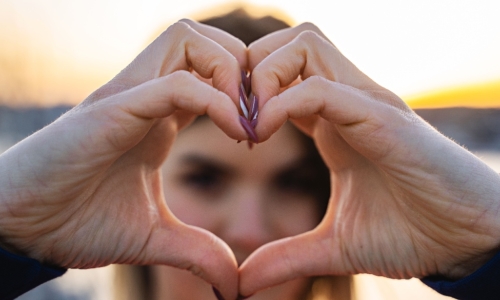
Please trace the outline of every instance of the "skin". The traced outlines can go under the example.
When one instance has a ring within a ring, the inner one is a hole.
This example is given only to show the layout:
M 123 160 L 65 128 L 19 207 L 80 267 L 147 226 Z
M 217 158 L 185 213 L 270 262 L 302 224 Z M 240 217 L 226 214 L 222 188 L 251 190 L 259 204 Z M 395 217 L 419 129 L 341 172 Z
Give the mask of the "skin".
M 328 212 L 320 225 L 312 231 L 293 238 L 270 243 L 253 253 L 240 268 L 240 294 L 249 295 L 263 288 L 304 275 L 369 273 L 392 278 L 424 277 L 430 275 L 439 275 L 453 280 L 469 275 L 495 254 L 500 248 L 500 176 L 469 152 L 440 134 L 411 111 L 400 98 L 377 84 L 357 69 L 314 25 L 306 23 L 294 28 L 283 30 L 263 38 L 249 46 L 249 64 L 252 71 L 252 87 L 261 100 L 262 106 L 256 131 L 262 141 L 273 134 L 287 119 L 292 119 L 294 123 L 313 138 L 331 174 L 332 188 Z
M 240 265 L 254 250 L 271 241 L 299 234 L 315 228 L 320 219 L 316 199 L 307 189 L 307 184 L 315 178 L 301 162 L 306 153 L 298 131 L 290 123 L 284 126 L 264 144 L 257 145 L 250 151 L 245 143 L 238 144 L 231 140 L 207 118 L 203 118 L 184 130 L 178 137 L 163 168 L 163 185 L 168 205 L 174 215 L 187 224 L 209 230 L 227 243 Z M 214 299 L 210 285 L 188 272 L 170 267 L 158 266 L 154 268 L 156 293 L 154 299 Z M 304 291 L 308 283 L 307 279 L 296 279 L 257 294 L 253 299 L 297 299 Z
M 230 249 L 225 243 L 210 232 L 181 223 L 171 214 L 166 205 L 161 182 L 161 167 L 179 130 L 191 122 L 197 114 L 207 114 L 230 138 L 242 140 L 247 136 L 239 124 L 237 107 L 241 68 L 246 65 L 246 48 L 242 42 L 222 31 L 187 20 L 183 20 L 171 26 L 118 75 L 57 121 L 4 152 L 0 158 L 0 246 L 13 252 L 34 258 L 44 263 L 67 268 L 95 268 L 114 263 L 135 264 L 163 264 L 189 270 L 216 287 L 227 300 L 237 297 L 237 263 Z M 212 81 L 213 87 L 201 81 L 189 71 Z
M 381 87 L 361 72 L 311 23 L 275 33 L 256 42 L 246 49 L 240 41 L 217 30 L 183 20 L 172 26 L 110 82 L 60 119 L 0 155 L 0 246 L 50 264 L 74 268 L 100 267 L 111 263 L 164 264 L 189 270 L 215 286 L 226 299 L 235 299 L 238 293 L 250 295 L 262 289 L 299 277 L 321 274 L 369 273 L 394 278 L 424 277 L 433 274 L 456 280 L 470 274 L 498 252 L 500 245 L 500 176 L 470 153 L 440 134 L 419 118 L 393 93 Z M 161 167 L 179 130 L 188 124 L 196 114 L 207 114 L 224 133 L 237 141 L 248 138 L 238 121 L 238 90 L 241 68 L 252 71 L 252 91 L 260 100 L 259 123 L 255 129 L 260 142 L 265 142 L 289 119 L 313 138 L 330 172 L 333 186 L 327 215 L 313 231 L 265 245 L 253 253 L 237 271 L 237 261 L 227 244 L 208 231 L 185 225 L 174 217 L 166 206 L 161 181 Z M 188 71 L 195 71 L 204 78 L 211 78 L 213 86 L 203 83 Z

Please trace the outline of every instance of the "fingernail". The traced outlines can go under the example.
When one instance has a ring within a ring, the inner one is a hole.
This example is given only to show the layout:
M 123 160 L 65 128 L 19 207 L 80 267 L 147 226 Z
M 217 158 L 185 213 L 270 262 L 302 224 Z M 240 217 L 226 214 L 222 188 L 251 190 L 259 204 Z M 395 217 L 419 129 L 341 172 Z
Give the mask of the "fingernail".
M 251 94 L 250 99 L 250 110 L 249 112 L 250 118 L 248 119 L 252 120 L 256 119 L 258 114 L 258 99 L 255 95 Z
M 254 128 L 256 127 L 257 123 L 257 119 L 252 119 L 254 120 L 250 121 L 250 125 Z
M 213 286 L 212 287 L 213 291 L 215 295 L 218 300 L 224 300 L 224 299 L 220 292 Z
M 248 102 L 247 99 L 246 95 L 245 95 L 242 87 L 241 85 L 239 89 L 240 107 L 243 113 L 247 119 L 249 118 L 249 114 L 247 102 Z
M 249 138 L 252 142 L 258 143 L 258 139 L 255 132 L 254 128 L 251 125 L 249 121 L 242 116 L 239 116 L 239 118 L 240 122 L 247 134 Z

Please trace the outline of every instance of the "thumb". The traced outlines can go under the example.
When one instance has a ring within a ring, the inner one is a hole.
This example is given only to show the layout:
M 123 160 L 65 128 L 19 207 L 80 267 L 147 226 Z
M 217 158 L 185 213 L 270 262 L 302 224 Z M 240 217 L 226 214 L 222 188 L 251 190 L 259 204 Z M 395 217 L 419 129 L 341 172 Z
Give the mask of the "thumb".
M 252 295 L 260 290 L 294 279 L 304 277 L 343 273 L 336 269 L 334 262 L 340 261 L 335 253 L 332 249 L 330 239 L 327 235 L 322 234 L 320 227 L 300 235 L 279 240 L 265 245 L 253 253 L 242 265 L 239 270 L 240 274 L 239 290 L 241 295 L 246 296 Z
M 206 281 L 219 291 L 225 299 L 236 299 L 238 292 L 238 277 L 237 262 L 229 246 L 216 236 L 209 231 L 196 227 L 187 225 L 177 220 L 172 220 L 166 225 L 153 231 L 148 242 L 143 254 L 147 259 L 146 264 L 159 264 L 171 266 L 187 270 Z

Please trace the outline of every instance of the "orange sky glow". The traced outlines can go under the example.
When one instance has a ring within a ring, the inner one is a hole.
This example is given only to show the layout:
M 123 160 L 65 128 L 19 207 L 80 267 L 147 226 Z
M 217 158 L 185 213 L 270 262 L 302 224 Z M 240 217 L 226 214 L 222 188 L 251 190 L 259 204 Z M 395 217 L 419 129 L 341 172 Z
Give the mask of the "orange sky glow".
M 456 106 L 463 107 L 488 108 L 500 108 L 500 79 L 499 81 L 489 82 L 472 85 L 467 85 L 450 88 L 445 88 L 430 92 L 421 93 L 413 96 L 404 97 L 409 106 L 415 109 L 420 108 L 439 108 Z

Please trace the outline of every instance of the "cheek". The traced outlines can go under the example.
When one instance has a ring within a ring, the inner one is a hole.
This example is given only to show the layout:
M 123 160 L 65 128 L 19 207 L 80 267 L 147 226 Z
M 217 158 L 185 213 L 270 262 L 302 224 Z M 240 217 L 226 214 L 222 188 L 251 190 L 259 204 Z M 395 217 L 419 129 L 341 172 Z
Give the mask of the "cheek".
M 283 236 L 290 236 L 297 235 L 310 230 L 316 227 L 320 220 L 320 217 L 317 212 L 317 208 L 313 199 L 306 198 L 306 199 L 300 197 L 296 198 L 292 197 L 284 201 L 279 201 L 273 204 L 273 207 L 269 209 L 273 221 L 279 228 Z
M 165 186 L 165 197 L 167 205 L 173 214 L 181 221 L 189 225 L 195 226 L 214 232 L 217 226 L 217 220 L 220 218 L 215 210 L 209 205 L 205 205 L 198 199 L 188 191 L 184 191 L 181 189 L 171 186 Z

